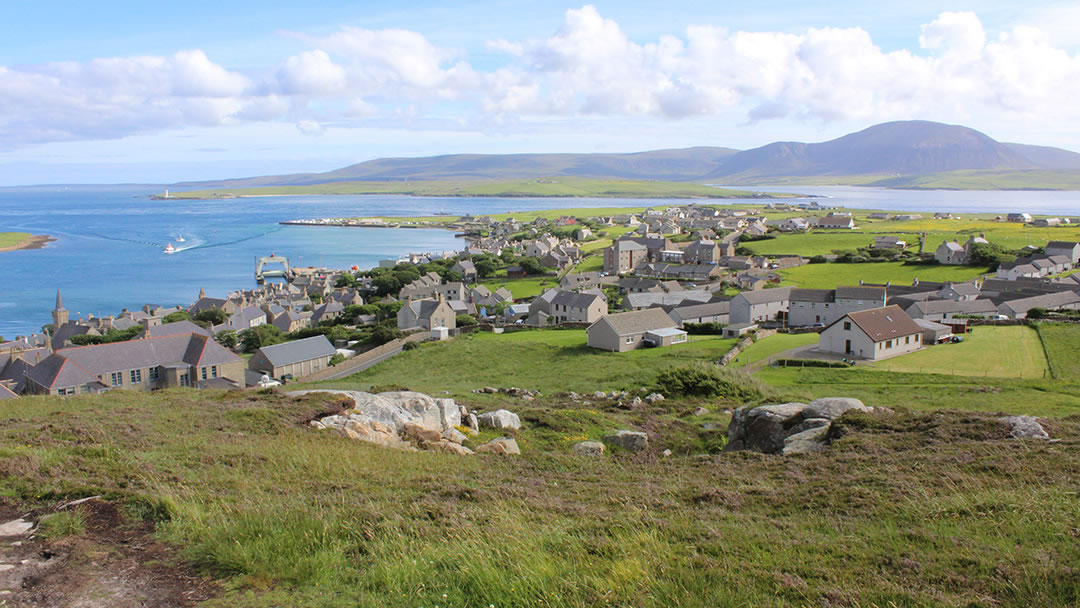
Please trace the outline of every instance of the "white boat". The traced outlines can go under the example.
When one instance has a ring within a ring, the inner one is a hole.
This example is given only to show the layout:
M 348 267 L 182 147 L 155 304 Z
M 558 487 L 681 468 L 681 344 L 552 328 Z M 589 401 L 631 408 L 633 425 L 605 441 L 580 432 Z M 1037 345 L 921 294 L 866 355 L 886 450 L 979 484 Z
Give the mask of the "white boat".
M 176 240 L 178 242 L 185 242 L 185 240 L 182 235 L 183 234 L 179 234 Z
M 178 250 L 171 244 L 173 243 L 168 243 L 164 249 L 163 252 L 167 254 L 171 254 L 176 252 Z

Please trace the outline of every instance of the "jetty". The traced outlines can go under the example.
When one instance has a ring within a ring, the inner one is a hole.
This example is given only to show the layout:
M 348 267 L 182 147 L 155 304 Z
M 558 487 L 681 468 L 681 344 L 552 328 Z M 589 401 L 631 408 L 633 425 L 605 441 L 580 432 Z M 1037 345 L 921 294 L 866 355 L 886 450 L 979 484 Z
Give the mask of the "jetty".
M 288 258 L 272 254 L 269 256 L 265 256 L 258 258 L 255 273 L 257 283 L 263 283 L 266 278 L 277 278 L 282 277 L 290 281 L 295 277 L 295 272 L 291 267 Z M 280 265 L 280 267 L 267 269 L 266 265 Z

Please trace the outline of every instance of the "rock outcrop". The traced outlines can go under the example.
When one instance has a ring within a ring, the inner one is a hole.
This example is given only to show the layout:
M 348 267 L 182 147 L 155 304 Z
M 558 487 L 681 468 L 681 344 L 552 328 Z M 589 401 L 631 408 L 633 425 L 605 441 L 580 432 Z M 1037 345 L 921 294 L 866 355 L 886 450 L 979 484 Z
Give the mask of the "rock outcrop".
M 481 414 L 477 417 L 478 423 L 482 426 L 499 430 L 508 429 L 516 430 L 521 428 L 521 423 L 519 417 L 514 413 L 504 409 L 500 409 L 494 411 Z
M 808 404 L 800 403 L 789 403 L 736 409 L 728 429 L 728 443 L 724 450 L 753 450 L 771 454 L 778 453 L 786 455 L 811 453 L 823 450 L 832 421 L 850 411 L 869 412 L 874 411 L 857 399 L 833 397 L 814 400 Z
M 406 391 L 374 394 L 358 391 L 315 390 L 290 392 L 289 396 L 298 397 L 312 393 L 330 393 L 338 396 L 345 413 L 325 416 L 310 423 L 313 428 L 340 431 L 350 438 L 384 447 L 409 450 L 420 449 L 458 454 L 473 454 L 474 451 L 463 445 L 468 439 L 459 428 L 465 420 L 472 435 L 479 432 L 479 418 L 451 399 L 437 399 L 421 393 Z M 518 415 L 506 409 L 486 414 L 489 427 L 500 429 L 517 429 L 521 427 Z M 511 439 L 496 439 L 476 450 L 502 454 L 521 454 L 517 444 Z
M 1010 427 L 1010 437 L 1018 439 L 1050 440 L 1050 436 L 1047 432 L 1035 417 L 1026 416 L 1017 416 L 1003 417 L 999 420 Z
M 574 453 L 584 456 L 597 457 L 603 455 L 606 449 L 604 443 L 596 441 L 583 441 L 574 445 L 572 449 Z
M 620 430 L 612 434 L 606 436 L 602 439 L 606 442 L 626 450 L 635 452 L 647 449 L 648 445 L 648 435 L 643 432 L 624 430 Z

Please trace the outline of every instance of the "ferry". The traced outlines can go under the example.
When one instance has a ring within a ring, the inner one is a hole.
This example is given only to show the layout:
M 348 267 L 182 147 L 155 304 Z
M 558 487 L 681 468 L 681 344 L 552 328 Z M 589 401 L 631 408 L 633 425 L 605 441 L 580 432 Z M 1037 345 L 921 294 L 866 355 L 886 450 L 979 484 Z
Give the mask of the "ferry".
M 176 252 L 178 250 L 171 244 L 173 243 L 168 243 L 164 249 L 163 252 L 167 254 L 171 254 Z

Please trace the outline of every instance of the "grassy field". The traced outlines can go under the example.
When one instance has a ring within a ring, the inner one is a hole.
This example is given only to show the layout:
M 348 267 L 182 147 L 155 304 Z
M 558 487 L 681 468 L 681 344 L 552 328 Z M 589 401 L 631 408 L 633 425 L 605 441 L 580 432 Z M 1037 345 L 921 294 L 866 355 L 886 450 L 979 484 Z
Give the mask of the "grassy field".
M 808 288 L 833 288 L 837 286 L 858 285 L 861 280 L 867 283 L 888 283 L 910 285 L 914 279 L 937 282 L 950 281 L 966 281 L 986 273 L 988 269 L 964 266 L 906 265 L 901 262 L 888 262 L 886 263 L 863 263 L 859 264 L 839 263 L 810 264 L 778 271 L 783 278 L 783 285 L 787 285 Z
M 370 181 L 343 182 L 298 186 L 284 186 L 174 192 L 169 195 L 173 199 L 216 198 L 231 196 L 396 194 L 420 196 L 557 197 L 626 197 L 687 198 L 755 198 L 752 191 L 725 189 L 690 183 L 638 180 L 608 180 L 568 177 L 538 179 L 386 182 Z M 790 195 L 779 194 L 771 197 L 783 198 Z
M 1073 381 L 1080 377 L 1080 325 L 1070 324 L 1040 323 L 1037 327 L 1038 332 L 1052 372 L 1055 378 Z
M 0 250 L 15 247 L 31 236 L 31 233 L 17 232 L 0 232 Z
M 722 446 L 723 430 L 707 431 L 702 422 L 724 423 L 716 413 L 696 418 L 677 406 L 628 412 L 610 403 L 587 406 L 568 402 L 514 403 L 526 427 L 516 434 L 524 454 L 511 458 L 406 452 L 380 448 L 309 428 L 305 421 L 330 407 L 324 398 L 295 401 L 275 394 L 176 390 L 145 395 L 125 392 L 67 399 L 26 398 L 5 404 L 5 423 L 0 428 L 0 494 L 13 510 L 55 505 L 66 499 L 99 494 L 121 505 L 129 520 L 149 519 L 178 557 L 221 584 L 207 607 L 260 608 L 275 606 L 353 607 L 478 606 L 520 607 L 585 606 L 655 607 L 682 606 L 997 606 L 1021 608 L 1077 605 L 1080 589 L 1075 583 L 1076 480 L 1080 478 L 1080 423 L 1075 419 L 1047 423 L 1059 443 L 1011 441 L 993 416 L 948 412 L 847 417 L 838 424 L 842 437 L 824 453 L 791 459 L 746 453 L 701 454 L 702 446 Z M 612 453 L 597 459 L 574 457 L 570 445 L 616 428 L 644 428 L 653 438 L 647 454 Z M 468 387 L 451 370 L 419 368 L 383 376 L 436 388 Z M 493 343 L 460 366 L 477 381 L 493 378 L 469 365 L 509 369 L 503 362 L 521 351 Z M 397 359 L 420 363 L 445 346 L 410 351 Z M 889 389 L 931 404 L 924 392 L 901 382 Z M 556 390 L 561 365 L 546 375 L 517 366 Z M 838 369 L 862 380 L 881 383 L 884 373 Z M 933 407 L 953 406 L 941 385 L 933 387 Z M 634 364 L 634 355 L 604 357 Z M 582 364 L 573 375 L 597 373 Z M 532 376 L 511 381 L 528 386 Z
M 493 292 L 500 287 L 505 287 L 511 291 L 515 300 L 532 298 L 551 288 L 558 287 L 559 280 L 553 276 L 542 276 L 540 277 L 530 277 L 522 279 L 490 278 L 481 283 Z
M 730 367 L 739 368 L 774 356 L 781 352 L 798 347 L 817 343 L 819 337 L 818 333 L 806 333 L 802 334 L 778 334 L 759 340 L 743 351 L 734 363 L 729 364 Z
M 318 388 L 367 388 L 371 386 L 397 384 L 421 391 L 449 391 L 452 396 L 470 396 L 473 389 L 488 386 L 504 387 L 512 385 L 548 393 L 572 390 L 582 392 L 619 390 L 652 385 L 658 372 L 673 365 L 683 365 L 696 361 L 719 360 L 735 342 L 713 336 L 692 336 L 688 343 L 667 348 L 645 349 L 624 353 L 610 353 L 586 347 L 585 330 L 532 330 L 502 334 L 480 333 L 406 352 L 366 371 L 343 380 L 321 383 Z
M 896 408 L 931 410 L 943 408 L 971 411 L 994 411 L 1041 416 L 1070 416 L 1080 414 L 1080 384 L 1075 381 L 983 377 L 925 373 L 901 373 L 861 367 L 846 369 L 798 368 L 763 368 L 754 374 L 795 400 L 807 400 L 820 397 L 840 395 L 856 397 L 868 404 Z
M 1038 378 L 1047 377 L 1049 369 L 1046 356 L 1036 330 L 1023 326 L 1006 326 L 1002 327 L 977 327 L 965 335 L 963 343 L 939 345 L 869 365 L 876 369 L 899 372 L 919 372 L 976 376 Z

